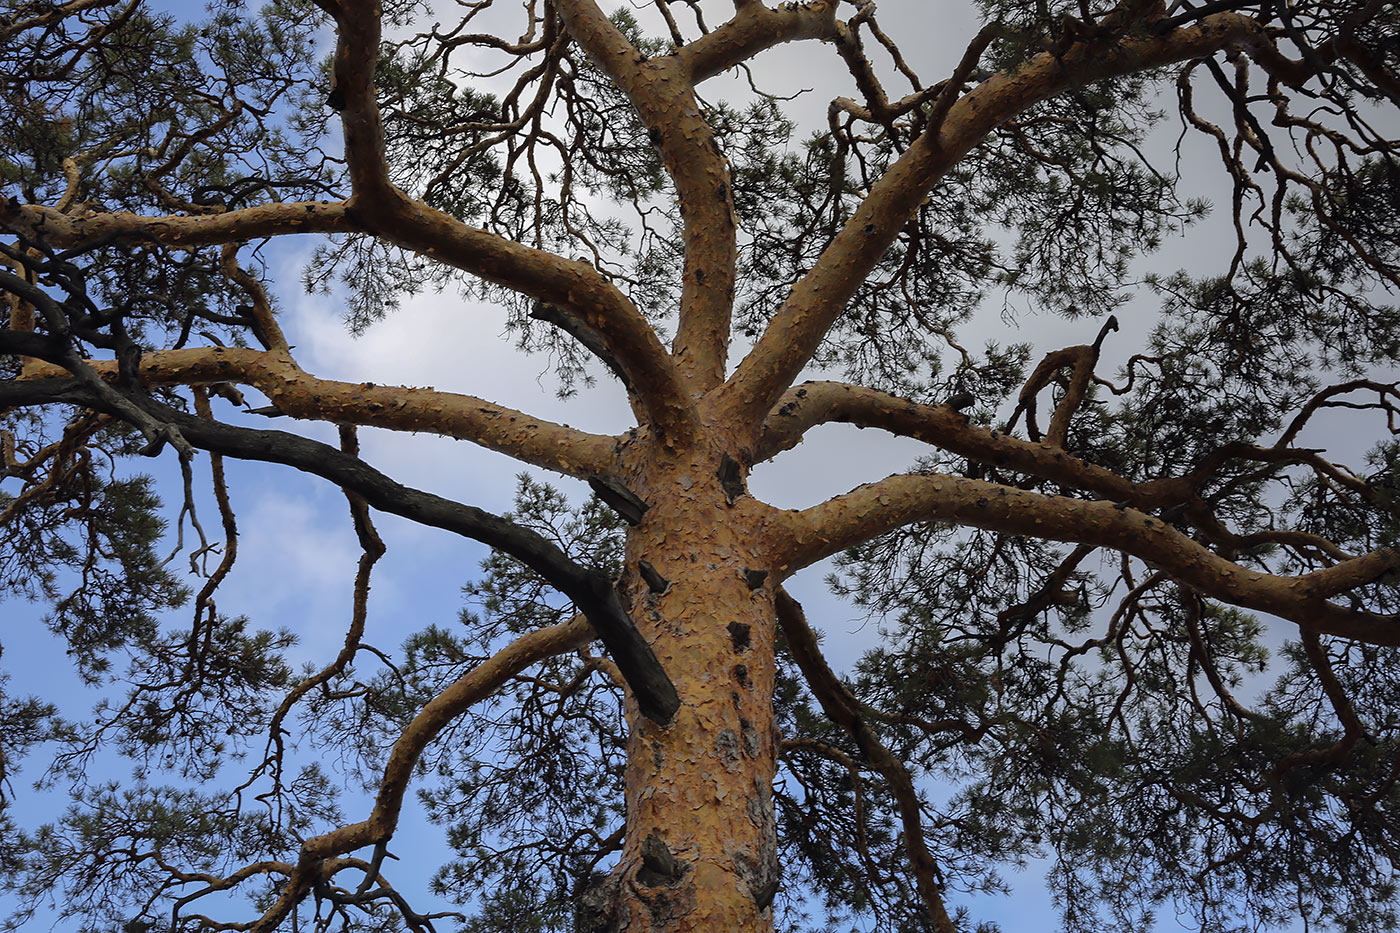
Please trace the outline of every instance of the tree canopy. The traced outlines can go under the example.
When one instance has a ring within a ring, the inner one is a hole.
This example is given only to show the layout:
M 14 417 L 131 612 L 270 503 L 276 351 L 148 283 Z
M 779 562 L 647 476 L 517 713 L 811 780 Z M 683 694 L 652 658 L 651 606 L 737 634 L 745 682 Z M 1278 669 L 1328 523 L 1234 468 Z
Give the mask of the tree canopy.
M 0 695 L 0 884 L 15 926 L 52 912 L 65 930 L 136 933 L 230 930 L 697 931 L 987 931 L 964 896 L 1005 890 L 1010 870 L 1041 859 L 1067 931 L 1140 930 L 1178 915 L 1205 933 L 1306 925 L 1357 933 L 1398 928 L 1400 831 L 1400 441 L 1400 6 L 1378 0 L 979 1 L 966 36 L 934 9 L 895 0 L 663 0 L 613 5 L 594 0 L 216 0 L 203 10 L 139 0 L 6 0 L 0 19 L 0 293 L 0 595 L 36 601 L 91 697 Z M 289 242 L 309 243 L 303 281 L 367 336 L 409 296 L 438 289 L 469 313 L 487 303 L 509 315 L 503 351 L 543 355 L 565 395 L 623 386 L 635 426 L 610 437 L 458 391 L 338 380 L 302 368 L 290 290 L 269 268 Z M 235 477 L 276 484 L 289 466 L 343 492 L 360 551 L 340 650 L 308 662 L 287 620 L 226 615 L 215 601 L 241 550 Z M 384 513 L 492 547 L 461 613 L 376 645 L 366 636 Z M 411 485 L 368 461 L 359 435 L 368 430 L 465 440 L 589 488 L 574 498 L 527 474 L 506 514 Z M 840 422 L 919 442 L 914 464 L 869 463 L 870 483 L 790 510 L 750 494 L 752 468 L 782 470 L 806 435 Z M 844 673 L 783 581 L 833 558 L 832 589 L 882 621 Z M 395 874 L 402 807 L 414 793 L 444 835 L 442 867 L 429 883 Z M 793 60 L 842 89 L 828 101 L 786 93 Z M 53 821 L 30 821 L 17 780 L 71 802 Z M 1165 263 L 1161 248 L 1184 236 L 1211 244 L 1189 269 Z

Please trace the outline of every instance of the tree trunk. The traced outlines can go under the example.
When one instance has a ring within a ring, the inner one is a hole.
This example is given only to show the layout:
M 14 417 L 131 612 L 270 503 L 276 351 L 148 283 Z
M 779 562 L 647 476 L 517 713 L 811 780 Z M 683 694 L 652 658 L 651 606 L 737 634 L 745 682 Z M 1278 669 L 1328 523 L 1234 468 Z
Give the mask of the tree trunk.
M 775 612 L 773 582 L 762 563 L 763 543 L 762 510 L 742 493 L 735 474 L 722 481 L 724 456 L 700 455 L 639 481 L 650 509 L 630 534 L 623 584 L 631 600 L 630 611 L 678 690 L 682 708 L 665 729 L 642 717 L 629 701 L 630 734 L 626 786 L 627 820 L 625 849 L 603 895 L 596 894 L 583 930 L 760 933 L 773 930 L 771 903 L 779 882 L 772 791 L 777 749 L 773 709 Z

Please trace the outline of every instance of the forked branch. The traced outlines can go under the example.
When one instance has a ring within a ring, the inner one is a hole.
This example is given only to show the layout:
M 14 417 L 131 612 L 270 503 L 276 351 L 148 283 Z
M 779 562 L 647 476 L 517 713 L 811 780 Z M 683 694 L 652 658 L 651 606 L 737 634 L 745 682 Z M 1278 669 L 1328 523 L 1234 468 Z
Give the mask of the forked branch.
M 756 428 L 807 363 L 860 285 L 922 203 L 934 184 L 1002 123 L 1033 105 L 1072 88 L 1166 64 L 1201 57 L 1257 38 L 1260 28 L 1252 18 L 1223 12 L 1161 35 L 1126 35 L 1113 43 L 1078 44 L 1060 54 L 1041 53 L 1016 70 L 991 76 L 949 107 L 945 119 L 922 134 L 874 185 L 812 267 L 797 283 L 756 345 L 723 387 L 721 407 L 727 415 Z
M 557 0 L 556 6 L 570 35 L 626 95 L 646 127 L 674 184 L 681 216 L 684 262 L 679 326 L 673 347 L 678 371 L 699 392 L 707 391 L 722 382 L 727 359 L 737 263 L 737 227 L 729 168 L 695 95 L 690 61 L 680 54 L 650 58 L 642 55 L 592 0 Z
M 690 437 L 698 430 L 694 406 L 679 370 L 644 317 L 627 297 L 592 265 L 527 246 L 467 224 L 408 195 L 390 182 L 383 127 L 373 81 L 380 46 L 382 10 L 371 0 L 348 0 L 334 8 L 339 32 L 334 66 L 335 84 L 333 96 L 342 116 L 353 195 L 346 208 L 362 228 L 400 247 L 425 255 L 534 299 L 569 309 L 601 338 L 626 373 L 640 404 L 657 427 L 679 437 Z

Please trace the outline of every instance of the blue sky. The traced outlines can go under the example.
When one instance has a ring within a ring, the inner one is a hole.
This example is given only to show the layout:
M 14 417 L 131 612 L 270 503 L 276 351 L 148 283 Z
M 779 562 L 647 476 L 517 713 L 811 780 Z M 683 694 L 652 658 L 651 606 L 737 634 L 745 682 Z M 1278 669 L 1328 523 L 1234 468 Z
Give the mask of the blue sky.
M 302 295 L 298 280 L 304 248 L 266 250 L 284 309 L 283 323 L 305 368 L 321 376 L 462 391 L 598 433 L 618 433 L 630 426 L 624 394 L 607 376 L 572 400 L 558 400 L 545 358 L 517 355 L 500 312 L 446 293 L 409 298 L 401 311 L 356 339 L 347 333 L 334 299 Z M 249 615 L 260 627 L 291 626 L 302 638 L 297 657 L 320 661 L 332 655 L 344 636 L 357 548 L 342 495 L 324 483 L 276 466 L 231 466 L 233 503 L 241 529 L 242 557 L 217 599 L 222 613 Z M 460 589 L 485 554 L 480 545 L 389 517 L 375 517 L 390 549 L 374 574 L 369 642 L 394 650 L 403 636 L 432 623 L 450 623 L 461 606 Z M 753 472 L 752 494 L 778 506 L 803 507 L 908 466 L 921 446 L 876 432 L 836 424 L 815 431 L 798 449 Z M 508 510 L 520 465 L 503 456 L 457 441 L 368 430 L 362 433 L 364 459 L 403 482 L 497 512 Z M 40 633 L 38 609 L 11 601 L 3 605 L 3 669 L 13 675 L 12 691 L 50 694 L 57 683 L 72 700 L 69 714 L 81 717 L 91 702 L 74 680 L 70 690 L 61 649 Z M 885 28 L 896 36 L 916 31 L 930 41 L 910 44 L 914 66 L 927 81 L 948 72 L 976 27 L 969 4 L 887 0 L 880 6 Z M 872 643 L 876 625 L 826 593 L 821 566 L 806 570 L 787 585 L 825 634 L 827 651 L 839 669 Z M 978 918 L 1001 921 L 1007 933 L 1051 929 L 1054 910 L 1033 866 L 1019 882 L 1011 899 L 979 898 L 974 902 Z M 766 54 L 760 63 L 775 78 L 765 86 L 781 94 L 839 77 L 828 50 L 793 44 Z M 440 847 L 432 830 L 410 817 L 395 849 L 404 859 L 398 877 L 429 875 Z M 1026 316 L 1022 335 L 1044 349 L 1091 340 L 1099 323 Z M 1199 234 L 1168 247 L 1159 269 L 1211 262 L 1220 255 L 1218 234 Z M 1105 348 L 1109 362 L 1135 351 L 1151 317 L 1142 306 Z M 851 90 L 824 83 L 791 106 L 807 122 L 824 119 L 829 97 Z M 19 780 L 23 814 L 52 813 L 56 798 L 34 797 Z M 150 467 L 167 482 L 177 475 L 169 456 Z M 989 335 L 1006 327 L 991 311 L 979 325 Z M 584 494 L 581 484 L 550 478 L 576 498 Z M 215 529 L 212 506 L 204 503 L 204 526 Z M 718 82 L 703 89 L 708 96 L 724 96 Z M 821 70 L 809 66 L 812 55 L 823 55 Z

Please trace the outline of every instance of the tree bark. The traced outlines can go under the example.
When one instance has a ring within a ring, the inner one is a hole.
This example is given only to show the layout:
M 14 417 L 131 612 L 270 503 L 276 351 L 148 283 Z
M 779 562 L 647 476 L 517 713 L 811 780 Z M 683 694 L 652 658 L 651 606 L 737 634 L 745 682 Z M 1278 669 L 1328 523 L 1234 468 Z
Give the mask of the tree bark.
M 630 735 L 626 784 L 627 811 L 626 846 L 604 894 L 584 898 L 582 930 L 756 933 L 773 930 L 772 903 L 779 877 L 772 791 L 778 748 L 773 710 L 775 609 L 771 574 L 754 585 L 770 547 L 765 531 L 771 511 L 745 495 L 729 501 L 732 491 L 721 478 L 723 455 L 710 450 L 690 457 L 669 457 L 635 484 L 650 507 L 629 536 L 623 585 L 631 600 L 630 612 L 676 686 L 682 707 L 664 729 L 643 717 L 629 698 Z M 638 569 L 643 560 L 670 585 L 658 593 Z

